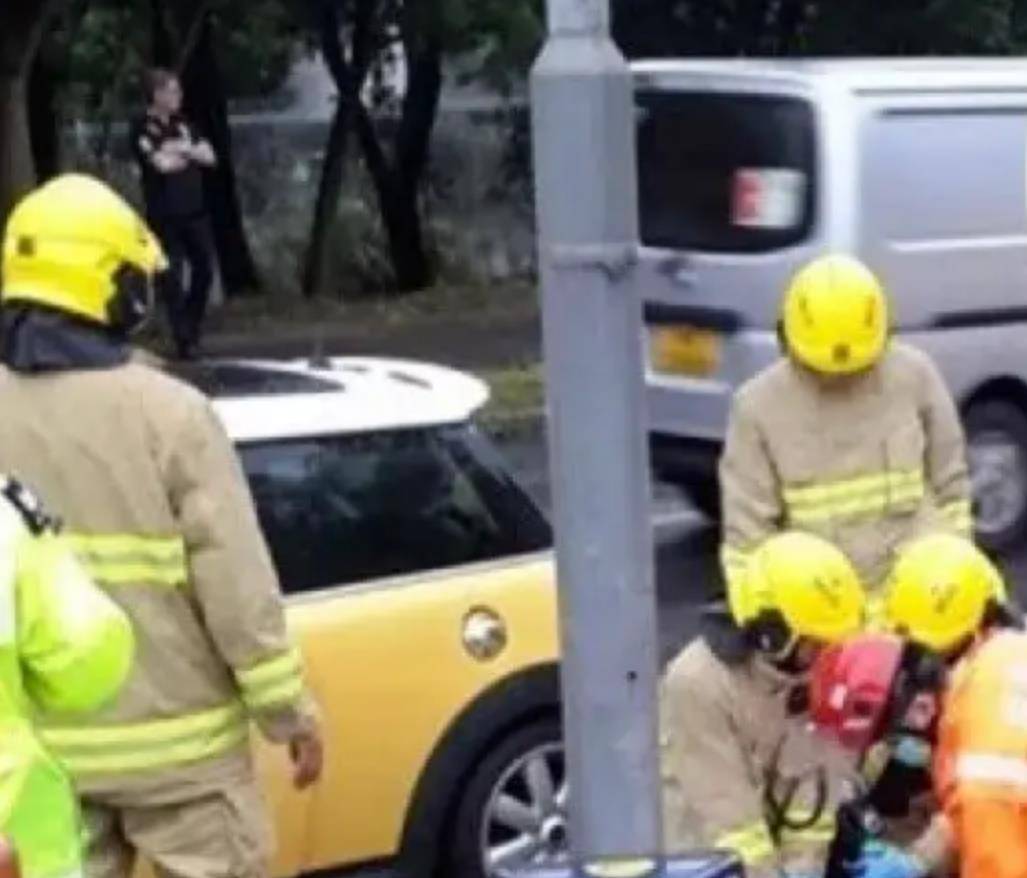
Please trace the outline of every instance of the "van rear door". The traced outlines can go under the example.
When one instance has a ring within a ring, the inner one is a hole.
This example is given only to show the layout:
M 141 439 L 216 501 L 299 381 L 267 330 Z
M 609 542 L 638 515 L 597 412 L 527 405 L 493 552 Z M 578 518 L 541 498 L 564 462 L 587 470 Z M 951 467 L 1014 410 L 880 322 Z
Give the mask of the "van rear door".
M 641 75 L 636 81 L 637 133 L 641 252 L 640 281 L 646 304 L 650 365 L 656 376 L 689 379 L 714 376 L 732 383 L 754 370 L 741 351 L 731 353 L 731 337 L 747 329 L 772 330 L 782 290 L 792 274 L 816 250 L 821 182 L 816 112 L 811 96 L 726 87 L 687 86 Z

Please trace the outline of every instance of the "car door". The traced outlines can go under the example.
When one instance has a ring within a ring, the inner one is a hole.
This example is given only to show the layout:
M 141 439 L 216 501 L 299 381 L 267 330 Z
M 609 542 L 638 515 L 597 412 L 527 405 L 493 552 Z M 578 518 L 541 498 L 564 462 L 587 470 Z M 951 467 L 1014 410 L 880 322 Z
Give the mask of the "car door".
M 300 795 L 290 790 L 284 755 L 261 750 L 261 774 L 272 803 L 280 836 L 287 837 L 275 865 L 276 874 L 290 874 L 388 858 L 397 852 L 410 798 L 435 745 L 463 708 L 490 685 L 523 667 L 556 660 L 556 616 L 551 562 L 543 553 L 552 538 L 546 522 L 510 479 L 476 457 L 469 426 L 259 443 L 240 448 L 264 530 L 289 597 L 289 622 L 305 656 L 310 684 L 319 702 L 328 748 L 325 778 L 312 792 Z M 469 614 L 483 609 L 496 614 L 506 629 L 506 647 L 488 660 L 475 659 L 464 643 Z

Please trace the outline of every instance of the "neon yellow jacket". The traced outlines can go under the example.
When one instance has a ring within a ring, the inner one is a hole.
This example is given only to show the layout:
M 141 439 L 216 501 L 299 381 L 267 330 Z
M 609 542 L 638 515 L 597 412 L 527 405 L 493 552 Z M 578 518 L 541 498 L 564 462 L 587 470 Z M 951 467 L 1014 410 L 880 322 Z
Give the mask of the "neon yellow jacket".
M 40 741 L 32 719 L 35 713 L 81 713 L 96 709 L 114 697 L 130 671 L 135 645 L 128 617 L 90 581 L 33 496 L 16 481 L 0 478 L 0 741 L 0 830 L 12 840 L 20 859 L 24 878 L 62 878 L 79 874 L 81 859 L 79 821 L 75 794 L 66 775 Z

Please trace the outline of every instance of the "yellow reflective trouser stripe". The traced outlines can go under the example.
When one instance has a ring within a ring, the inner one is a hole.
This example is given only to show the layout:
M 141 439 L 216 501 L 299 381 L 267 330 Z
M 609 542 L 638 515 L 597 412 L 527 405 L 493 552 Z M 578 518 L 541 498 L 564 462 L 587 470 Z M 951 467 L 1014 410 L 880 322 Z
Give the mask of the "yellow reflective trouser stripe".
M 88 535 L 74 534 L 68 538 L 80 560 L 94 579 L 103 584 L 116 585 L 148 584 L 178 588 L 188 581 L 185 544 L 181 538 L 144 537 L 129 535 Z
M 735 567 L 744 567 L 749 561 L 750 557 L 750 553 L 744 552 L 728 545 L 724 545 L 721 550 L 721 559 L 724 566 L 728 568 Z
M 246 739 L 248 730 L 245 712 L 241 704 L 232 705 L 170 719 L 107 727 L 67 728 L 47 728 L 42 731 L 43 740 L 59 760 L 72 774 L 119 773 L 158 768 L 199 761 L 227 752 Z
M 972 507 L 970 501 L 957 501 L 944 505 L 941 510 L 943 515 L 952 526 L 960 531 L 968 533 L 972 531 L 973 527 Z
M 298 651 L 293 649 L 237 673 L 237 679 L 247 706 L 252 709 L 258 709 L 289 702 L 298 697 L 303 690 L 302 667 L 302 660 Z
M 923 499 L 925 489 L 922 469 L 906 472 L 888 472 L 830 484 L 804 488 L 786 489 L 784 495 L 789 519 L 796 523 L 811 523 L 833 518 L 858 516 L 876 512 L 883 512 L 892 507 L 904 505 L 913 505 Z
M 811 827 L 799 830 L 785 829 L 787 837 L 792 840 L 815 842 L 824 842 L 833 840 L 836 824 L 833 814 L 824 813 Z M 799 823 L 810 816 L 809 812 L 803 813 L 794 811 L 788 816 L 791 821 Z
M 744 574 L 750 561 L 750 554 L 738 550 L 724 544 L 721 550 L 721 561 L 726 577 L 730 580 L 736 577 Z
M 727 545 L 721 547 L 721 561 L 727 588 L 728 602 L 733 611 L 737 613 L 745 614 L 751 601 L 749 591 L 746 587 L 746 574 L 750 560 L 750 555 Z
M 750 866 L 759 862 L 774 854 L 775 846 L 765 822 L 761 820 L 737 830 L 725 833 L 715 840 L 714 847 L 731 850 L 738 854 L 745 864 Z

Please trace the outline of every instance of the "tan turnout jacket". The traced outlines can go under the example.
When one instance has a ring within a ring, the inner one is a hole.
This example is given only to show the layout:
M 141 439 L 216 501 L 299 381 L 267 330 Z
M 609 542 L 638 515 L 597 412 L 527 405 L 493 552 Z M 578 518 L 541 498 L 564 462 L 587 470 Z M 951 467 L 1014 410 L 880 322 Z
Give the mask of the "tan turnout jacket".
M 797 874 L 820 874 L 834 831 L 834 814 L 843 792 L 842 780 L 852 771 L 852 759 L 812 734 L 807 717 L 790 715 L 787 699 L 801 680 L 784 675 L 755 655 L 737 665 L 721 662 L 702 637 L 692 642 L 669 666 L 660 689 L 660 721 L 665 845 L 670 853 L 714 847 L 734 850 L 741 857 L 751 878 L 776 878 L 782 869 Z M 820 817 L 805 827 L 816 807 L 821 784 L 824 797 Z M 782 807 L 793 829 L 782 826 L 777 806 Z
M 127 611 L 137 632 L 137 663 L 120 698 L 108 709 L 88 719 L 48 717 L 46 739 L 86 795 L 114 795 L 130 801 L 174 801 L 177 789 L 222 783 L 248 769 L 248 719 L 255 719 L 269 739 L 283 741 L 316 720 L 304 686 L 300 656 L 288 638 L 278 583 L 234 449 L 205 397 L 152 368 L 134 363 L 115 368 L 23 375 L 0 369 L 0 461 L 35 487 L 47 505 L 61 515 L 81 558 L 98 583 Z
M 849 377 L 831 385 L 787 359 L 780 360 L 739 389 L 733 404 L 720 471 L 723 506 L 723 562 L 728 578 L 744 572 L 749 553 L 770 535 L 794 527 L 825 537 L 847 553 L 869 589 L 877 590 L 887 577 L 898 549 L 916 535 L 943 528 L 967 535 L 971 529 L 970 491 L 964 437 L 954 402 L 934 364 L 923 352 L 894 341 L 879 364 L 866 374 Z

